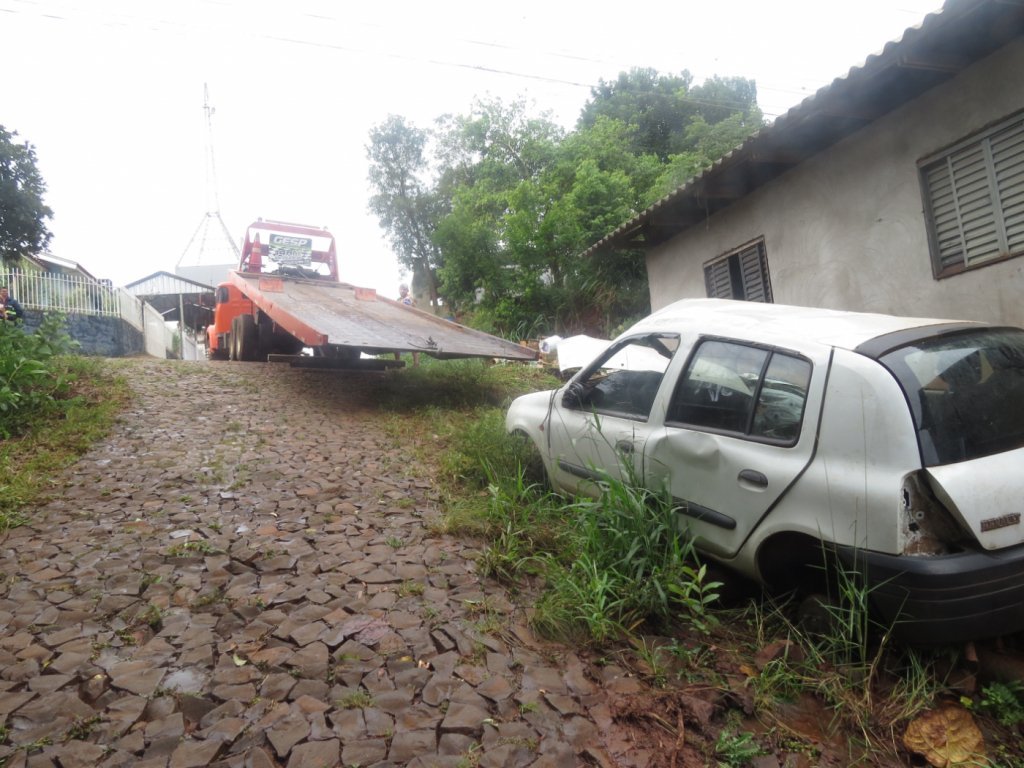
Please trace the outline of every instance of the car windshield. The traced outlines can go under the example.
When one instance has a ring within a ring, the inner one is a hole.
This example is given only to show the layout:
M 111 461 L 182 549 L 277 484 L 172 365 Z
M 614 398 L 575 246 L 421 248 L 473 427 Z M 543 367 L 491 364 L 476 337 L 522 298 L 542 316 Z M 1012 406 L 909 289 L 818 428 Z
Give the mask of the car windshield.
M 925 339 L 887 353 L 879 359 L 897 378 L 907 395 L 915 421 L 924 466 L 934 466 L 970 460 L 1018 448 L 1024 446 L 1024 329 L 982 329 Z

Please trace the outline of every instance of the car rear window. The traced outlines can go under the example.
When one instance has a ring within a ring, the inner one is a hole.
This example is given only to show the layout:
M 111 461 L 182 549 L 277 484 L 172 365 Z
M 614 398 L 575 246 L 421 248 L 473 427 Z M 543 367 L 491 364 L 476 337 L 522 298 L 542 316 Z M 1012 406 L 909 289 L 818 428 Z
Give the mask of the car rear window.
M 924 466 L 935 466 L 980 458 L 1024 446 L 1024 330 L 995 328 L 966 331 L 919 340 L 882 355 L 879 359 L 896 377 L 906 394 L 914 419 Z

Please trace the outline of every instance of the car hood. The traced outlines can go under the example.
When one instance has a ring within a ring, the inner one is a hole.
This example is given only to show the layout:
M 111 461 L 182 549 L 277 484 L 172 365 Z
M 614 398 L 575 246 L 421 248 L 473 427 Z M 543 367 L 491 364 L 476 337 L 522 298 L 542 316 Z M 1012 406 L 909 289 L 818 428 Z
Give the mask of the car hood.
M 946 505 L 974 535 L 985 549 L 993 550 L 1024 543 L 1024 528 L 1021 518 L 1024 507 L 1024 448 L 1020 448 L 990 456 L 948 465 L 926 468 L 933 490 L 940 501 Z

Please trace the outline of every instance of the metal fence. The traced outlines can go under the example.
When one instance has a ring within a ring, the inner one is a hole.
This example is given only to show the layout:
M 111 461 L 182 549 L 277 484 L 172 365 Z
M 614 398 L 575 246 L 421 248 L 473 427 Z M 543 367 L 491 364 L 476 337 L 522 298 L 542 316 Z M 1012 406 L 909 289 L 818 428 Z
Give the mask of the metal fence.
M 12 269 L 0 270 L 0 285 L 8 286 L 10 293 L 24 309 L 48 312 L 58 312 L 68 315 L 100 315 L 120 318 L 143 334 L 147 353 L 159 358 L 167 357 L 173 346 L 173 333 L 168 329 L 159 312 L 124 290 L 76 276 Z M 201 358 L 197 350 L 189 350 L 195 359 Z
M 67 314 L 87 314 L 117 316 L 122 316 L 122 299 L 111 286 L 81 277 L 16 269 L 0 270 L 0 285 L 8 285 L 11 295 L 26 309 L 57 311 Z

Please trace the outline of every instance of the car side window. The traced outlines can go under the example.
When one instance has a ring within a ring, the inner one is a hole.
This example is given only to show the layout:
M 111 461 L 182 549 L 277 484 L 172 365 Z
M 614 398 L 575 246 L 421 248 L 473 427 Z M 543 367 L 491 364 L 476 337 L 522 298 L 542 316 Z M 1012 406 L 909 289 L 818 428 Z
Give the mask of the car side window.
M 648 418 L 666 370 L 679 345 L 678 335 L 650 334 L 625 341 L 610 348 L 579 378 L 569 385 L 563 398 L 563 405 L 571 409 L 597 412 L 641 420 Z
M 718 340 L 705 340 L 698 346 L 679 382 L 669 405 L 667 420 L 709 431 L 728 433 L 781 444 L 793 444 L 798 440 L 812 365 L 807 360 L 771 349 Z
M 798 440 L 811 373 L 811 365 L 808 360 L 776 352 L 772 355 L 760 388 L 751 432 L 753 436 L 793 444 Z

